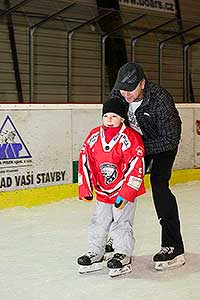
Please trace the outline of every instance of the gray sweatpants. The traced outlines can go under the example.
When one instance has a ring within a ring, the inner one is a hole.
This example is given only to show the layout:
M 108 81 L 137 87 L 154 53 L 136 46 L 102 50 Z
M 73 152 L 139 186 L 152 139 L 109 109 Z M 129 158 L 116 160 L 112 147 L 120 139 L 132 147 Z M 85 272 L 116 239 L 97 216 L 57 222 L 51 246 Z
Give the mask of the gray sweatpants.
M 88 228 L 88 235 L 89 251 L 93 251 L 101 255 L 105 254 L 105 246 L 107 241 L 108 235 L 113 238 L 113 246 L 115 253 L 121 253 L 131 257 L 133 252 L 135 241 L 133 234 L 133 222 L 137 199 L 135 199 L 133 203 L 129 202 L 121 209 L 116 208 L 112 205 L 97 201 L 96 205 L 96 209 L 91 219 L 91 222 Z

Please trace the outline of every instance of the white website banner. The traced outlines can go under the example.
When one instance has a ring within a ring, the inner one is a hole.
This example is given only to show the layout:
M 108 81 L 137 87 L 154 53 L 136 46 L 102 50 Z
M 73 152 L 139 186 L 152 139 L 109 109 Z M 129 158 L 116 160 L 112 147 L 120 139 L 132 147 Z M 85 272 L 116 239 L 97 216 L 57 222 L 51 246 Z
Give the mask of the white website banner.
M 175 14 L 176 10 L 175 5 L 175 0 L 119 0 L 120 5 L 124 5 L 129 6 L 146 9 L 154 10 L 162 12 Z

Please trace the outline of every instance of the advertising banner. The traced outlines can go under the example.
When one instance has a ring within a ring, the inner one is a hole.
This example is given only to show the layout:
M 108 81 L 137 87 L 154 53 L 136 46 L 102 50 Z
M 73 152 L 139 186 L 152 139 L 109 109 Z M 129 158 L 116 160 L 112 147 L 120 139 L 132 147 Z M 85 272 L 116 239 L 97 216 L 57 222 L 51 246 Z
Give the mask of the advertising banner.
M 89 133 L 91 129 L 102 124 L 102 117 L 101 113 L 102 109 L 101 105 L 96 104 L 98 105 L 87 105 L 87 109 L 83 108 L 80 108 L 77 112 L 77 110 L 72 113 L 72 122 L 73 142 L 73 161 L 77 161 L 79 157 L 79 154 L 81 146 L 84 141 Z
M 174 0 L 119 0 L 120 5 L 124 5 L 132 7 L 140 8 L 150 10 L 154 10 L 166 13 L 170 13 L 174 14 L 176 13 L 175 2 Z
M 36 109 L 27 110 L 23 109 L 11 110 L 6 111 L 2 110 L 0 116 L 0 190 L 5 191 L 52 185 L 57 185 L 72 182 L 72 155 L 71 150 L 72 146 L 71 127 L 71 111 Z
M 195 159 L 195 166 L 198 167 L 200 166 L 200 106 L 199 108 L 195 110 L 194 127 L 194 137 Z
M 193 167 L 194 163 L 194 146 L 193 125 L 194 111 L 193 109 L 190 105 L 178 104 L 178 110 L 181 118 L 182 124 L 182 129 L 181 138 L 177 155 L 174 166 L 175 169 L 185 169 Z
M 89 132 L 92 128 L 102 124 L 102 105 L 98 104 L 90 104 L 86 105 L 82 104 L 54 104 L 14 105 L 10 104 L 6 105 L 1 104 L 0 107 L 0 192 L 64 184 L 71 184 L 77 182 L 77 169 L 80 149 L 82 144 Z M 177 157 L 173 169 L 186 169 L 196 167 L 200 167 L 200 106 L 188 104 L 179 104 L 177 105 L 182 121 L 182 134 Z

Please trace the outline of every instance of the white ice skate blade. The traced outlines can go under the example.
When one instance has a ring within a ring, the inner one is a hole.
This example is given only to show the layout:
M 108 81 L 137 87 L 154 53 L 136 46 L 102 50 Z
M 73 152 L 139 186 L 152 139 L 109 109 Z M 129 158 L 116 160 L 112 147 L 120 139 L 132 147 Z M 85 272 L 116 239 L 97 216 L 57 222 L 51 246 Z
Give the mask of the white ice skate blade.
M 184 255 L 183 253 L 182 255 L 180 255 L 176 257 L 172 260 L 166 261 L 155 262 L 154 269 L 160 271 L 164 271 L 170 268 L 174 268 L 183 266 L 185 264 L 185 260 Z
M 85 266 L 81 265 L 79 267 L 79 273 L 82 274 L 94 272 L 98 271 L 103 269 L 104 265 L 103 266 L 103 262 L 98 262 L 100 263 L 94 263 L 90 265 Z
M 126 274 L 132 272 L 132 266 L 133 265 L 129 264 L 122 267 L 123 268 L 110 269 L 109 276 L 113 278 L 114 277 L 115 277 Z

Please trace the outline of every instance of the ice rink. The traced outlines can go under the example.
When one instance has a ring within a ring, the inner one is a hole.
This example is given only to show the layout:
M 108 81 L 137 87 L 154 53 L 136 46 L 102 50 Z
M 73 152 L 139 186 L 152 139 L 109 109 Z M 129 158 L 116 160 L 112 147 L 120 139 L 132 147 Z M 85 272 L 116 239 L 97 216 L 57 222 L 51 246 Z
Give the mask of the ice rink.
M 135 230 L 136 244 L 134 256 L 133 272 L 127 275 L 112 279 L 108 277 L 108 269 L 85 275 L 79 275 L 76 263 L 76 258 L 87 250 L 87 229 L 92 212 L 95 206 L 95 201 L 88 203 L 82 202 L 75 199 L 64 199 L 63 201 L 29 209 L 22 207 L 13 208 L 0 211 L 0 300 L 88 300 L 92 299 L 99 300 L 167 300 L 198 300 L 200 289 L 200 181 L 196 181 L 185 184 L 178 184 L 172 187 L 172 191 L 176 194 L 181 218 L 182 230 L 186 251 L 186 265 L 178 269 L 161 272 L 153 270 L 152 257 L 160 248 L 160 230 L 152 203 L 150 191 L 138 199 L 135 222 Z

